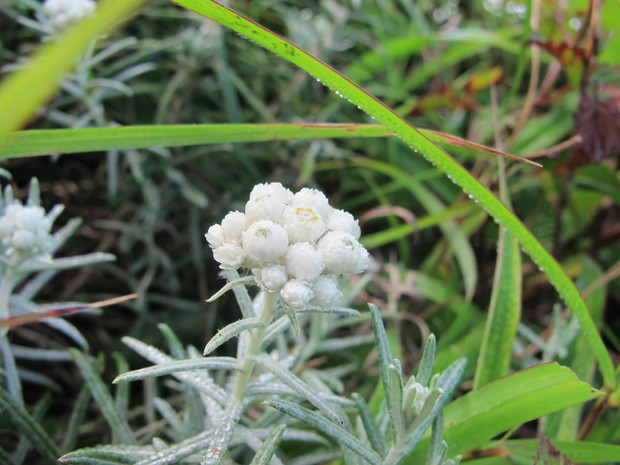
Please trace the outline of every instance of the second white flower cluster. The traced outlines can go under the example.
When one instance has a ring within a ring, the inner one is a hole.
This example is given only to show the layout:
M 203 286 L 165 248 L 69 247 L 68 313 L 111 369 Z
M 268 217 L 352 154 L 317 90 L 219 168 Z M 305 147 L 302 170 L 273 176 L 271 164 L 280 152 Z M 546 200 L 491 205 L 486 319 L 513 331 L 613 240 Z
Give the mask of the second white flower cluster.
M 234 211 L 225 216 L 221 224 L 211 226 L 205 236 L 214 252 L 214 257 L 223 269 L 251 268 L 259 287 L 268 292 L 279 292 L 283 302 L 293 309 L 300 310 L 312 305 L 324 307 L 337 305 L 342 296 L 337 279 L 342 274 L 360 273 L 367 268 L 369 257 L 367 250 L 358 242 L 360 231 L 358 223 L 350 213 L 331 207 L 325 195 L 318 190 L 305 188 L 295 194 L 278 183 L 255 185 L 245 206 L 245 212 Z

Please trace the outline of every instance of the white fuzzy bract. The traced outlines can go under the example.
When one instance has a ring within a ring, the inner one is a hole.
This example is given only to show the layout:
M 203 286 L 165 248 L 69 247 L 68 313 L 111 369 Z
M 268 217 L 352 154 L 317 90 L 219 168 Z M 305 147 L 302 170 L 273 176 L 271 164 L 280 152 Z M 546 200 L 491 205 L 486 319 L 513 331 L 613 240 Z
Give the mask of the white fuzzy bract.
M 52 27 L 58 30 L 63 29 L 72 23 L 78 22 L 84 18 L 92 15 L 96 8 L 96 3 L 92 0 L 44 0 L 43 8 L 47 16 Z
M 52 237 L 50 233 L 52 222 L 45 214 L 45 210 L 39 206 L 26 206 L 16 203 L 7 206 L 5 212 L 0 218 L 0 239 L 8 254 L 14 254 L 18 253 L 24 257 L 48 253 L 52 245 Z
M 301 310 L 309 306 L 337 306 L 342 295 L 338 285 L 339 275 L 363 272 L 367 268 L 369 257 L 367 250 L 359 243 L 360 231 L 358 223 L 350 213 L 332 208 L 323 193 L 315 189 L 303 189 L 295 195 L 279 183 L 255 185 L 243 212 L 235 211 L 226 215 L 221 224 L 211 225 L 205 236 L 214 253 L 214 257 L 223 269 L 238 268 L 250 268 L 259 287 L 266 292 L 278 292 L 283 303 L 292 309 Z

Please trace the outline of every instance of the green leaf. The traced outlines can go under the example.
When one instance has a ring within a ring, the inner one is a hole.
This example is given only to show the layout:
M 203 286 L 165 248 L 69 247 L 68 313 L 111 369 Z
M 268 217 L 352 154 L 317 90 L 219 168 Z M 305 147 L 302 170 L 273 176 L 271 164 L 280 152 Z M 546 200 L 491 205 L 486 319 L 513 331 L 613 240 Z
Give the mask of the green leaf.
M 85 448 L 74 451 L 60 457 L 59 462 L 63 464 L 88 465 L 126 465 L 135 464 L 148 457 L 153 453 L 143 449 L 130 446 L 98 446 L 100 447 Z
M 250 330 L 251 329 L 265 326 L 265 324 L 257 318 L 254 318 L 244 318 L 231 323 L 218 331 L 211 339 L 204 348 L 203 355 L 207 355 L 212 352 L 227 341 L 234 337 L 238 337 L 241 332 Z
M 520 250 L 517 243 L 504 229 L 500 227 L 498 246 L 498 252 L 489 312 L 487 317 L 484 336 L 477 364 L 474 380 L 474 390 L 492 381 L 505 375 L 509 372 L 513 346 L 516 337 L 521 311 L 521 269 Z
M 267 404 L 286 414 L 306 423 L 313 428 L 333 438 L 343 446 L 346 447 L 365 460 L 373 465 L 382 465 L 383 461 L 379 455 L 364 444 L 343 428 L 323 417 L 317 413 L 290 402 L 281 400 L 272 400 L 267 402 Z
M 253 357 L 255 361 L 261 365 L 265 369 L 271 373 L 284 384 L 324 413 L 333 421 L 344 426 L 344 420 L 337 410 L 327 401 L 312 387 L 288 370 L 284 368 L 267 355 L 264 354 Z
M 101 378 L 95 371 L 94 367 L 85 354 L 75 349 L 69 349 L 69 352 L 77 365 L 102 413 L 112 430 L 115 436 L 117 441 L 128 444 L 135 444 L 136 441 L 124 415 L 117 410 L 116 405 L 107 387 L 103 382 Z
M 9 131 L 13 131 L 23 126 L 40 106 L 53 95 L 62 76 L 73 68 L 80 57 L 84 55 L 93 40 L 103 35 L 108 35 L 143 4 L 147 0 L 109 0 L 100 2 L 94 15 L 79 22 L 51 41 L 40 48 L 27 65 L 5 78 L 0 87 L 0 108 L 12 110 L 0 113 L 0 147 Z
M 250 465 L 269 465 L 272 457 L 277 449 L 282 437 L 283 433 L 287 426 L 283 424 L 277 426 L 263 442 L 260 448 L 251 461 Z
M 155 147 L 160 146 L 186 146 L 221 143 L 261 142 L 277 140 L 292 140 L 322 138 L 340 138 L 381 137 L 392 136 L 391 132 L 381 125 L 352 124 L 332 124 L 301 123 L 297 124 L 220 124 L 198 125 L 163 125 L 68 129 L 32 130 L 17 132 L 9 135 L 5 144 L 0 147 L 0 157 L 23 157 L 61 153 L 79 153 Z
M 0 406 L 8 415 L 11 421 L 15 424 L 17 428 L 37 450 L 45 461 L 50 464 L 57 464 L 57 459 L 60 455 L 60 451 L 49 435 L 44 431 L 40 425 L 25 408 L 14 399 L 10 395 L 4 388 L 0 387 Z
M 205 358 L 178 360 L 167 363 L 163 363 L 141 369 L 131 371 L 121 374 L 114 379 L 113 383 L 142 380 L 148 378 L 161 376 L 184 371 L 191 371 L 207 369 L 208 370 L 218 369 L 223 370 L 240 370 L 239 362 L 234 358 L 230 357 L 211 357 Z
M 568 459 L 575 463 L 591 463 L 595 464 L 604 463 L 620 463 L 620 445 L 616 445 L 592 442 L 580 441 L 560 441 L 552 440 L 552 445 L 559 451 L 568 457 Z M 504 446 L 511 456 L 517 454 L 523 456 L 531 454 L 530 457 L 534 455 L 540 446 L 540 439 L 525 439 L 521 440 L 510 440 L 505 442 Z
M 356 404 L 364 430 L 372 448 L 379 453 L 384 458 L 386 453 L 386 440 L 378 427 L 363 397 L 357 393 L 353 393 L 352 397 Z
M 427 339 L 424 349 L 423 354 L 418 366 L 416 377 L 416 381 L 422 385 L 427 386 L 433 372 L 433 366 L 435 361 L 436 339 L 434 335 L 430 334 Z
M 597 359 L 605 384 L 612 388 L 616 386 L 613 364 L 605 346 L 590 316 L 586 305 L 573 283 L 561 267 L 519 219 L 496 197 L 464 168 L 445 152 L 424 136 L 407 121 L 383 103 L 331 67 L 269 30 L 234 11 L 212 0 L 177 0 L 174 2 L 208 17 L 224 25 L 298 66 L 361 109 L 391 130 L 416 152 L 420 153 L 474 199 L 518 240 L 524 250 L 543 271 L 581 323 L 582 329 Z
M 449 445 L 449 456 L 457 455 L 474 449 L 504 431 L 558 410 L 596 398 L 603 393 L 581 381 L 567 368 L 554 363 L 549 363 L 530 368 L 492 382 L 455 400 L 444 408 L 445 433 L 444 438 Z M 408 459 L 406 463 L 415 464 L 424 458 L 428 447 L 429 439 L 425 438 L 420 445 Z

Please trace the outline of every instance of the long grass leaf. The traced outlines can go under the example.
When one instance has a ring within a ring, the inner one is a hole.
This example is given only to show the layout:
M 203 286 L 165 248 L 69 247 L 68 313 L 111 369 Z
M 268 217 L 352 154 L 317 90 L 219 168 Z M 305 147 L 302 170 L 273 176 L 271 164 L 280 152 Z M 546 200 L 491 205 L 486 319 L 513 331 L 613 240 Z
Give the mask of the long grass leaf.
M 383 124 L 391 130 L 416 152 L 420 153 L 472 197 L 518 240 L 522 248 L 534 261 L 545 274 L 580 321 L 582 329 L 598 362 L 605 384 L 612 388 L 616 386 L 613 363 L 583 300 L 575 286 L 562 268 L 525 226 L 506 206 L 464 168 L 449 155 L 424 136 L 407 121 L 382 102 L 351 81 L 328 65 L 264 27 L 229 8 L 211 0 L 176 0 L 175 3 L 195 11 L 224 25 L 300 67 Z
M 115 378 L 114 383 L 140 380 L 148 378 L 161 376 L 184 371 L 189 371 L 205 369 L 237 370 L 241 369 L 236 359 L 229 357 L 212 357 L 203 359 L 190 359 L 174 361 L 167 363 L 158 364 L 153 366 L 124 373 Z

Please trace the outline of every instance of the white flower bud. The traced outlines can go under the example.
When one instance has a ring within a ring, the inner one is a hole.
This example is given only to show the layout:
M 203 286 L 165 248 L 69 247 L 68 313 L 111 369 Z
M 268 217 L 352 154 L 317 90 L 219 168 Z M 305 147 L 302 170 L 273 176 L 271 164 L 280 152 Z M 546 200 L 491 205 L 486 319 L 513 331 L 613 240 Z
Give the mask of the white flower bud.
M 258 285 L 267 291 L 272 292 L 279 291 L 289 279 L 287 274 L 286 269 L 283 265 L 272 265 L 267 267 L 253 270 L 257 280 Z
M 288 234 L 290 243 L 305 242 L 314 242 L 320 238 L 326 230 L 326 226 L 318 211 L 311 207 L 305 207 L 288 205 L 284 210 L 280 222 Z
M 426 387 L 421 384 L 416 382 L 411 389 L 416 391 L 413 398 L 412 407 L 414 414 L 417 415 L 421 412 L 428 397 L 430 393 L 430 388 Z
M 242 242 L 243 248 L 248 258 L 258 264 L 274 264 L 279 263 L 287 251 L 288 243 L 288 237 L 286 231 L 279 225 L 270 221 L 263 220 L 251 224 L 249 228 L 242 233 Z
M 283 187 L 281 183 L 275 182 L 277 183 L 271 183 L 259 184 L 255 186 L 250 194 L 249 199 L 252 201 L 264 196 L 271 196 L 279 199 L 284 203 L 289 203 L 293 197 L 293 193 L 287 188 Z
M 266 194 L 261 196 L 255 196 L 255 198 L 248 201 L 245 207 L 245 214 L 248 222 L 267 220 L 275 222 L 279 222 L 281 216 L 287 203 L 280 198 L 279 196 L 271 194 Z
M 17 202 L 8 206 L 0 220 L 0 239 L 9 252 L 12 253 L 17 250 L 31 256 L 42 253 L 47 253 L 52 243 L 52 237 L 50 233 L 52 223 L 50 219 L 45 216 L 45 210 L 39 206 L 23 206 Z
M 305 308 L 313 297 L 313 293 L 310 287 L 304 282 L 296 280 L 288 280 L 280 292 L 280 295 L 284 303 L 288 306 L 296 310 L 301 310 Z
M 318 277 L 315 281 L 312 288 L 313 293 L 313 297 L 310 303 L 318 306 L 325 307 L 334 306 L 338 305 L 343 294 L 339 288 L 337 280 L 334 276 L 323 276 Z
M 210 227 L 205 235 L 205 237 L 209 244 L 212 249 L 218 248 L 224 244 L 224 239 L 222 233 L 222 229 L 220 224 L 215 224 Z
M 327 229 L 331 231 L 342 231 L 351 234 L 355 239 L 359 239 L 361 232 L 358 221 L 354 219 L 353 215 L 343 210 L 334 210 L 330 216 L 327 225 Z
M 348 273 L 358 273 L 362 271 L 367 267 L 368 261 L 368 254 L 366 250 L 351 234 L 340 231 L 330 231 L 323 236 L 319 242 L 317 247 L 319 251 L 323 256 L 326 272 L 335 274 Z
M 308 242 L 301 242 L 289 246 L 286 255 L 286 270 L 291 277 L 300 280 L 304 280 L 312 283 L 321 273 L 324 267 L 322 256 L 312 244 Z
M 333 208 L 329 204 L 327 197 L 320 191 L 316 189 L 303 188 L 293 196 L 291 203 L 292 206 L 310 207 L 317 211 L 324 221 L 326 221 L 332 212 Z
M 13 233 L 12 240 L 12 244 L 14 248 L 21 249 L 32 249 L 35 245 L 35 235 L 31 231 L 23 230 L 18 230 Z
M 246 227 L 247 221 L 244 213 L 237 211 L 227 213 L 222 221 L 221 226 L 221 233 L 225 243 L 240 243 L 242 234 Z
M 238 244 L 226 243 L 214 249 L 213 253 L 215 260 L 219 262 L 222 269 L 236 269 L 242 266 L 246 258 L 243 250 Z
M 72 23 L 76 22 L 92 14 L 96 7 L 96 3 L 91 0 L 46 0 L 43 5 L 44 11 L 48 15 L 50 22 L 54 28 L 61 29 Z

